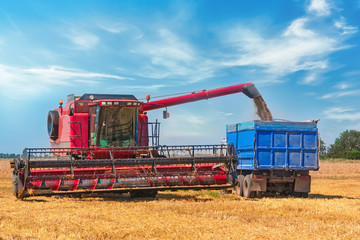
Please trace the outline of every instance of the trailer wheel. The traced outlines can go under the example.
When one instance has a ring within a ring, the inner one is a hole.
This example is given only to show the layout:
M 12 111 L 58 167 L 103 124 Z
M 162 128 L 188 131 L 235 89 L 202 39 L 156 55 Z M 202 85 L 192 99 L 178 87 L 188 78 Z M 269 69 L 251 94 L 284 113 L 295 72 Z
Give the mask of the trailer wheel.
M 246 175 L 244 179 L 243 189 L 243 193 L 245 198 L 254 198 L 256 194 L 256 192 L 254 191 L 249 190 L 251 189 L 251 177 L 250 175 Z
M 301 193 L 299 194 L 300 196 L 298 197 L 304 198 L 308 198 L 309 197 L 309 193 Z
M 301 193 L 299 192 L 292 192 L 290 195 L 294 197 L 299 198 L 301 197 Z
M 244 177 L 245 179 L 244 175 L 240 175 L 239 174 L 237 183 L 235 187 L 236 195 L 240 196 L 244 196 L 244 192 L 243 188 L 244 182 Z
M 308 198 L 308 193 L 307 192 L 303 192 L 301 195 L 301 198 Z
M 297 198 L 308 198 L 308 193 L 306 192 L 293 192 L 291 195 Z

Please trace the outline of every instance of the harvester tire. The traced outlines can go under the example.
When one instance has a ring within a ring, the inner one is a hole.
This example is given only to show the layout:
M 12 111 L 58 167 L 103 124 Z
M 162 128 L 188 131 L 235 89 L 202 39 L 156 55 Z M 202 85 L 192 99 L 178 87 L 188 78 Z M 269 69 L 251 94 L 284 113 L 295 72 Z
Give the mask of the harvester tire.
M 136 191 L 131 191 L 130 194 L 130 198 L 155 198 L 158 192 L 157 190 L 138 190 Z
M 139 191 L 130 191 L 130 198 L 140 198 L 141 196 L 141 192 Z
M 57 111 L 49 111 L 48 116 L 47 122 L 48 132 L 49 137 L 53 140 L 56 140 L 58 137 L 59 119 L 59 112 Z
M 145 192 L 145 197 L 151 198 L 155 198 L 158 193 L 158 191 L 156 190 L 150 190 Z
M 251 183 L 252 185 L 251 177 L 250 175 L 246 175 L 244 179 L 243 189 L 243 193 L 245 198 L 254 198 L 256 196 L 256 192 L 254 191 L 249 190 L 251 189 Z
M 12 185 L 13 185 L 12 187 L 14 196 L 18 197 L 18 186 L 17 177 L 14 173 L 12 176 Z

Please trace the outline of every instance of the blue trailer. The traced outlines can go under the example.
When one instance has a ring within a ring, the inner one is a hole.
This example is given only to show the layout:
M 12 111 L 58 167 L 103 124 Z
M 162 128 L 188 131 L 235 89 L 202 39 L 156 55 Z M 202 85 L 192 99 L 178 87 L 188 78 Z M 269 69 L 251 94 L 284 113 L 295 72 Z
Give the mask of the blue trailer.
M 227 125 L 227 143 L 232 152 L 238 156 L 238 164 L 236 168 L 236 175 L 234 179 L 236 194 L 247 198 L 251 198 L 266 192 L 270 192 L 284 194 L 289 194 L 300 197 L 307 197 L 310 189 L 311 178 L 308 171 L 315 171 L 319 169 L 319 139 L 317 125 L 318 120 L 313 120 L 302 122 L 274 121 L 269 122 L 257 121 Z

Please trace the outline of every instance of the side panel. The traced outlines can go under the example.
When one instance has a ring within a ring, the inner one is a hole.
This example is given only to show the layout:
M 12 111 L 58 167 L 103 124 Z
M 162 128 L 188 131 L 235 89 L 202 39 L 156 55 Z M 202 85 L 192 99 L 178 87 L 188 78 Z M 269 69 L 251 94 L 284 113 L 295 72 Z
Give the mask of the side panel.
M 76 113 L 76 115 L 71 117 L 70 117 L 69 121 L 70 129 L 70 136 L 69 134 L 70 143 L 71 147 L 88 147 L 89 141 L 89 131 L 88 133 L 89 127 L 89 117 L 88 119 L 89 114 L 85 113 Z
M 236 131 L 236 129 L 234 129 L 235 131 L 228 132 L 227 135 L 227 141 L 228 145 L 229 145 L 233 144 L 236 150 L 238 156 L 239 164 L 238 169 L 247 169 L 249 170 L 254 168 L 254 162 L 255 152 L 254 148 L 255 134 L 255 130 L 243 131 Z
M 64 112 L 66 111 L 64 111 L 62 116 L 60 116 L 59 121 L 59 138 L 54 141 L 50 140 L 50 143 L 51 147 L 57 148 L 70 147 L 70 138 L 69 140 L 70 132 L 70 127 L 68 123 L 70 121 L 70 117 L 66 114 Z
M 299 130 L 293 129 L 289 130 L 257 129 L 256 139 L 256 154 L 255 169 L 291 169 L 295 170 L 299 169 L 314 170 L 318 170 L 318 136 L 317 131 Z
M 258 167 L 265 168 L 271 168 L 273 160 L 272 157 L 272 151 L 271 146 L 273 145 L 272 140 L 273 139 L 272 132 L 268 131 L 257 131 L 256 129 L 256 140 L 255 144 L 256 147 L 255 168 L 260 168 Z
M 146 114 L 139 114 L 138 120 L 137 141 L 138 146 L 147 146 L 149 145 L 148 128 L 148 118 Z

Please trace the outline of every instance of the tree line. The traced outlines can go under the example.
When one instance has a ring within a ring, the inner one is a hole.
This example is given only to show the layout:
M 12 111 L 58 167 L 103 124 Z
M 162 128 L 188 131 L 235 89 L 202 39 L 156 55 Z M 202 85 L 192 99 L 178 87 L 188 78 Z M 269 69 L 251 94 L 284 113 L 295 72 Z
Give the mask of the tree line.
M 20 157 L 20 154 L 8 153 L 0 153 L 0 158 L 16 158 Z
M 326 147 L 325 143 L 320 138 L 320 157 L 324 159 L 325 158 L 334 158 L 355 159 L 360 160 L 360 131 L 354 130 L 347 130 L 343 132 L 342 132 L 338 138 L 336 138 L 335 142 L 328 147 Z

